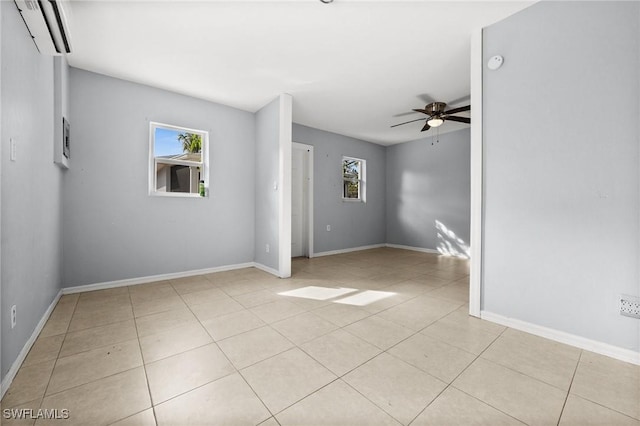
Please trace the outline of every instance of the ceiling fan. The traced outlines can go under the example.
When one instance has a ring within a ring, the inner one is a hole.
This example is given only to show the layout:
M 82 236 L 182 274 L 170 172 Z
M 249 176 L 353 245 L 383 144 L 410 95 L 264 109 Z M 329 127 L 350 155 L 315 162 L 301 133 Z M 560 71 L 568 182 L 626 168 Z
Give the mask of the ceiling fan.
M 458 122 L 470 124 L 471 120 L 467 117 L 462 117 L 454 116 L 453 114 L 471 110 L 470 105 L 455 108 L 445 111 L 446 103 L 442 102 L 432 102 L 427 104 L 424 109 L 413 109 L 413 111 L 422 113 L 427 115 L 428 117 L 409 121 L 390 126 L 393 127 L 391 128 L 418 121 L 425 120 L 427 121 L 421 131 L 426 131 L 433 127 L 438 127 L 448 120 Z

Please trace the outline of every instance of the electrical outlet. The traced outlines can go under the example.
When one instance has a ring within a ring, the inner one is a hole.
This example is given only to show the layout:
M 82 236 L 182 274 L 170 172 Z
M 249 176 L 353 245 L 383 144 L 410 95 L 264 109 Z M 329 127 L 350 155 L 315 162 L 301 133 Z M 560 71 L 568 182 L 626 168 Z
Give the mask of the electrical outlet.
M 12 330 L 16 325 L 17 321 L 17 310 L 16 305 L 13 305 L 11 308 L 11 326 Z
M 331 231 L 331 225 L 327 225 L 326 228 L 327 231 Z
M 268 244 L 266 244 L 265 249 L 266 253 L 269 253 L 270 251 L 270 245 Z
M 635 318 L 640 318 L 640 298 L 638 297 L 626 295 L 620 295 L 620 314 L 624 316 Z

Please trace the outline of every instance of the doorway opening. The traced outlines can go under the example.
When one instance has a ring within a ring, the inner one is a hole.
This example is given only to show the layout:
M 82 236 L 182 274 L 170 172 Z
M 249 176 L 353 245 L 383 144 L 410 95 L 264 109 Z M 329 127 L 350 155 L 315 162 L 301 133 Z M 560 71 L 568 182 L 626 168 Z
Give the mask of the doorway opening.
M 299 143 L 293 142 L 292 147 L 292 169 L 291 180 L 292 184 L 291 211 L 291 257 L 313 257 L 313 146 Z

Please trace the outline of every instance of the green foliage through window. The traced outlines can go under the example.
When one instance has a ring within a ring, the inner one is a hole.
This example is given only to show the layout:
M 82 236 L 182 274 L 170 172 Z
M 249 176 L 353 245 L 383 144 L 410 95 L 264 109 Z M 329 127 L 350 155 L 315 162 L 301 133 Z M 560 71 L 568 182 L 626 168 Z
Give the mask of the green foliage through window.
M 363 168 L 364 160 L 355 159 L 353 158 L 344 157 L 342 161 L 343 187 L 343 199 L 363 200 L 362 188 L 363 184 Z
M 198 134 L 190 133 L 180 133 L 177 137 L 182 144 L 183 151 L 186 153 L 200 153 L 202 150 L 202 136 Z

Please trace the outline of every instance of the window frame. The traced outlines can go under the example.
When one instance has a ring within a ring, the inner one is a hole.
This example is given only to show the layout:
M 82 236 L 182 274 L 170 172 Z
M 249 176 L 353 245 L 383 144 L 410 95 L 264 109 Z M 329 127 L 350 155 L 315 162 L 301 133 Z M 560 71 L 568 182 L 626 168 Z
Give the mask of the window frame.
M 209 132 L 205 130 L 194 129 L 186 127 L 157 122 L 149 121 L 149 138 L 148 187 L 149 196 L 189 198 L 204 198 L 208 197 L 209 180 Z M 201 168 L 200 180 L 204 180 L 205 190 L 205 197 L 202 197 L 199 192 L 194 193 L 190 192 L 163 192 L 157 190 L 157 176 L 155 150 L 155 132 L 157 128 L 172 130 L 196 134 L 200 135 L 202 139 L 201 162 L 197 162 L 185 160 L 166 159 L 161 161 L 162 164 L 167 164 L 182 165 L 190 167 L 196 166 Z
M 342 202 L 351 202 L 366 203 L 366 160 L 364 159 L 348 156 L 342 156 L 341 165 L 341 172 Z M 349 181 L 353 182 L 357 180 L 349 179 L 345 178 L 343 170 L 345 160 L 351 160 L 356 161 L 360 163 L 360 168 L 359 179 L 357 179 L 358 185 L 359 198 L 351 198 L 345 197 L 345 182 Z

